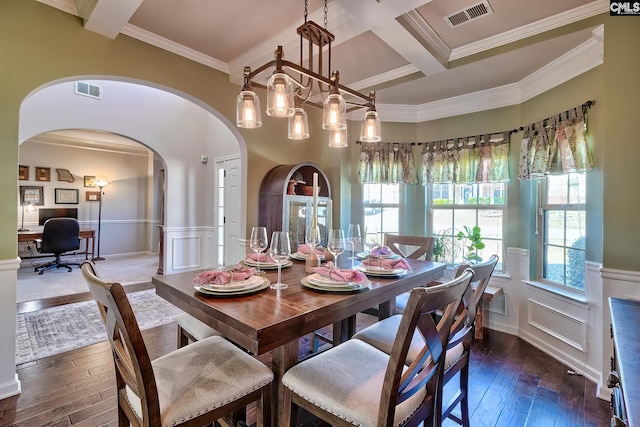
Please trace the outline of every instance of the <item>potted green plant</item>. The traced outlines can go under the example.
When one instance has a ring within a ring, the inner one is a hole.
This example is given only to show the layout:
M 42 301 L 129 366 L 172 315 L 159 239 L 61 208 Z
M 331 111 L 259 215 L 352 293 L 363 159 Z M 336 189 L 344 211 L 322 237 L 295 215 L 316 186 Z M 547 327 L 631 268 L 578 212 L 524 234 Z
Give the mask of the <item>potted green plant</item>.
M 451 262 L 453 257 L 452 238 L 450 230 L 445 230 L 433 235 L 434 240 L 433 249 L 433 254 L 432 259 L 437 262 Z
M 481 230 L 479 226 L 469 227 L 464 225 L 464 231 L 459 231 L 457 235 L 457 240 L 462 242 L 464 250 L 463 258 L 468 262 L 473 264 L 481 262 L 483 258 L 479 256 L 479 251 L 486 248 L 481 235 Z

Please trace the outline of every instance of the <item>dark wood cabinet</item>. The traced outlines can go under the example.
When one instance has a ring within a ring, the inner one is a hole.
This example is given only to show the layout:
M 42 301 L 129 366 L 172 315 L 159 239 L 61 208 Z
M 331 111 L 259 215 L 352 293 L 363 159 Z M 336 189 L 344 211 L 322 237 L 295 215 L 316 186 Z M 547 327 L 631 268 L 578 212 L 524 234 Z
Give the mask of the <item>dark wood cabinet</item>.
M 266 227 L 269 237 L 273 231 L 281 230 L 289 232 L 293 251 L 297 250 L 297 244 L 303 242 L 306 229 L 311 224 L 312 198 L 309 187 L 312 187 L 314 173 L 318 174 L 319 195 L 318 200 L 318 225 L 320 229 L 322 239 L 321 244 L 326 243 L 328 229 L 331 225 L 331 187 L 327 176 L 319 166 L 309 162 L 292 165 L 282 165 L 274 167 L 265 176 L 261 184 L 259 198 L 259 225 Z
M 616 427 L 621 426 L 636 427 L 640 426 L 640 395 L 639 391 L 640 377 L 640 321 L 640 301 L 616 298 L 609 298 L 611 317 L 611 337 L 613 341 L 613 354 L 611 358 L 611 371 L 609 375 L 608 384 L 612 389 L 611 400 L 612 415 L 611 426 Z

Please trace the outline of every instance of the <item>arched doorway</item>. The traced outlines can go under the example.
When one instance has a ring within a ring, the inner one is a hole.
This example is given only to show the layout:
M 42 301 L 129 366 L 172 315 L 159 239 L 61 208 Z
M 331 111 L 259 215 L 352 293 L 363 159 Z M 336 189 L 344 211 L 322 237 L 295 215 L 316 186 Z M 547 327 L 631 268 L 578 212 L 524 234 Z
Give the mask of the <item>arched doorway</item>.
M 20 113 L 19 144 L 39 134 L 66 129 L 78 129 L 112 133 L 139 142 L 153 151 L 165 163 L 164 232 L 164 274 L 189 269 L 210 267 L 216 265 L 216 193 L 215 159 L 234 157 L 240 158 L 240 197 L 234 199 L 238 205 L 232 207 L 240 216 L 240 231 L 246 229 L 246 145 L 233 125 L 215 110 L 198 100 L 178 93 L 172 93 L 171 88 L 156 88 L 145 82 L 129 82 L 104 79 L 70 78 L 51 83 L 34 91 L 23 102 Z M 235 241 L 228 241 L 225 247 L 231 258 L 242 259 L 245 250 L 243 239 L 236 235 Z M 93 97 L 76 93 L 76 81 L 95 86 L 101 96 Z M 203 155 L 210 161 L 203 162 Z M 145 227 L 156 227 L 154 223 Z

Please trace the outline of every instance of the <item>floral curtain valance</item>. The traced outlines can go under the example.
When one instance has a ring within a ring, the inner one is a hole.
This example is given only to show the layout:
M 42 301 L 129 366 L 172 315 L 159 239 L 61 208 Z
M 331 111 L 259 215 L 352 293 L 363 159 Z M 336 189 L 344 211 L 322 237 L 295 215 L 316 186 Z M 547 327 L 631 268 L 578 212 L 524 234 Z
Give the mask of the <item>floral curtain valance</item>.
M 359 174 L 360 183 L 373 183 L 394 184 L 398 183 L 407 184 L 417 184 L 417 179 L 415 163 L 411 148 L 411 144 L 407 143 L 362 143 L 361 148 Z
M 593 163 L 592 155 L 587 145 L 587 118 L 586 109 L 592 104 L 585 104 L 561 114 L 530 125 L 524 128 L 524 132 L 521 147 L 518 179 L 529 180 L 542 178 L 546 175 L 573 172 L 583 172 L 592 169 Z
M 510 180 L 509 171 L 509 131 L 497 134 L 486 135 L 431 142 L 426 143 L 422 151 L 423 167 L 422 182 L 426 184 L 449 183 L 471 183 L 506 182 Z

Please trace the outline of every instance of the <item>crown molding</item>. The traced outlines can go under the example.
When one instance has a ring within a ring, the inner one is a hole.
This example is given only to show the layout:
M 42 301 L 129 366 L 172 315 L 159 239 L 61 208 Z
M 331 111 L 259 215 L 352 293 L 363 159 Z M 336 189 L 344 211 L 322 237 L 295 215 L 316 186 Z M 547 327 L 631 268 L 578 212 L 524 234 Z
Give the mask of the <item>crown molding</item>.
M 599 0 L 576 8 L 524 26 L 456 48 L 452 50 L 449 59 L 451 61 L 478 53 L 501 46 L 557 28 L 609 11 L 609 1 L 605 0 Z
M 417 106 L 381 104 L 375 106 L 384 122 L 421 122 L 504 107 L 519 104 L 532 98 L 598 66 L 603 63 L 604 35 L 603 25 L 592 31 L 593 37 L 559 58 L 515 83 L 446 99 L 422 104 Z
M 39 2 L 58 9 L 67 13 L 72 14 L 79 17 L 77 6 L 74 0 L 36 0 Z
M 128 36 L 175 54 L 186 58 L 222 72 L 229 74 L 229 68 L 227 64 L 214 58 L 182 45 L 130 24 L 126 24 L 122 30 L 121 34 Z

